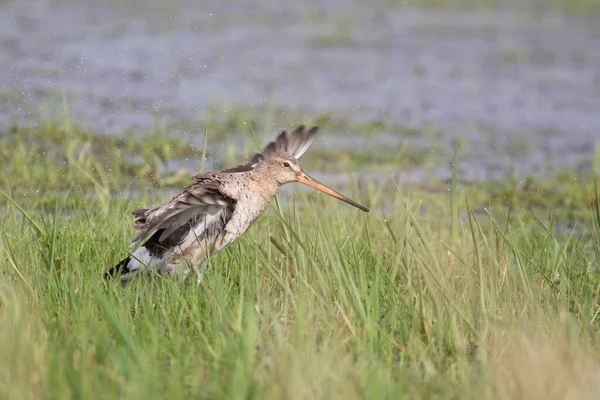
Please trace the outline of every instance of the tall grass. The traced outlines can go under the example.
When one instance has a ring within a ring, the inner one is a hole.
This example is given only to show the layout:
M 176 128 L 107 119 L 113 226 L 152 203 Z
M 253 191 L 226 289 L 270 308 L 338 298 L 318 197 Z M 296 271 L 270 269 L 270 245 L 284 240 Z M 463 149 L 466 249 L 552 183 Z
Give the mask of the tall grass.
M 513 210 L 510 216 L 495 207 L 479 211 L 470 206 L 468 193 L 457 189 L 454 182 L 450 201 L 442 196 L 420 198 L 401 188 L 384 202 L 372 204 L 374 212 L 367 216 L 331 199 L 311 196 L 310 204 L 302 195 L 273 208 L 231 247 L 211 259 L 201 286 L 154 278 L 135 281 L 123 289 L 118 282 L 102 282 L 101 273 L 124 255 L 133 230 L 126 212 L 141 204 L 150 205 L 151 199 L 111 200 L 108 207 L 92 199 L 81 210 L 66 212 L 60 208 L 67 201 L 59 195 L 54 210 L 39 211 L 32 203 L 20 210 L 9 201 L 2 211 L 0 274 L 0 398 L 10 398 L 402 398 L 594 398 L 600 387 L 600 354 L 597 324 L 600 283 L 598 242 L 600 221 L 597 211 L 574 231 L 562 229 L 550 213 L 543 217 L 526 210 Z M 361 193 L 364 201 L 376 193 Z M 387 207 L 385 219 L 377 210 Z
M 147 182 L 138 174 L 143 165 L 130 165 L 123 155 L 146 148 L 145 164 L 159 164 L 161 159 L 200 155 L 202 171 L 210 129 L 208 122 L 203 128 L 203 151 L 168 140 L 159 127 L 151 139 L 152 148 L 140 141 L 100 137 L 50 125 L 39 131 L 18 129 L 4 141 L 0 156 L 8 164 L 0 179 L 0 321 L 0 398 L 424 398 L 594 398 L 600 387 L 600 355 L 597 323 L 599 316 L 600 215 L 597 180 L 573 181 L 566 175 L 545 185 L 535 199 L 523 189 L 466 189 L 457 182 L 456 169 L 460 156 L 455 151 L 448 195 L 399 186 L 391 175 L 380 187 L 352 185 L 356 199 L 369 203 L 374 211 L 368 215 L 315 193 L 292 197 L 292 201 L 277 202 L 235 245 L 211 258 L 201 287 L 156 277 L 135 281 L 127 286 L 101 280 L 102 273 L 131 250 L 126 246 L 133 233 L 128 211 L 162 201 L 141 193 L 127 200 L 109 194 L 128 185 L 126 171 L 140 186 L 177 184 L 157 175 Z

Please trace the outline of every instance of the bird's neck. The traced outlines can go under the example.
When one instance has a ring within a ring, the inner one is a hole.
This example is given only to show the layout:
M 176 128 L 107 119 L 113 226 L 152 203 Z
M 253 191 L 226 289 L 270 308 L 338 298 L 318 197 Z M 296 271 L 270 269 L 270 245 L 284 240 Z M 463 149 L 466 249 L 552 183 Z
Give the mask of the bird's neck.
M 253 171 L 249 173 L 257 191 L 269 204 L 273 200 L 277 192 L 282 185 L 274 178 L 267 175 L 258 174 Z
M 269 177 L 261 176 L 253 174 L 252 178 L 256 186 L 257 191 L 259 191 L 261 195 L 270 201 L 272 201 L 281 186 L 282 185 L 273 178 Z

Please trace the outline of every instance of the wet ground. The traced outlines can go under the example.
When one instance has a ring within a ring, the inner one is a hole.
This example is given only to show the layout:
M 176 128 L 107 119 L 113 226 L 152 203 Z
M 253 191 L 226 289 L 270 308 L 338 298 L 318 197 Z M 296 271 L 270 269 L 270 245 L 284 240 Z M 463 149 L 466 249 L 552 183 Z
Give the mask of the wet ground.
M 335 132 L 347 147 L 370 152 L 386 151 L 405 142 L 441 147 L 446 161 L 455 139 L 464 138 L 460 175 L 465 179 L 502 178 L 516 171 L 522 175 L 577 166 L 592 157 L 600 139 L 600 24 L 597 19 L 574 18 L 551 10 L 530 12 L 515 8 L 503 8 L 499 11 L 468 11 L 452 12 L 401 7 L 386 1 L 313 1 L 296 4 L 271 1 L 251 2 L 193 1 L 73 1 L 32 0 L 0 2 L 0 128 L 5 129 L 10 123 L 57 117 L 67 103 L 74 120 L 97 131 L 121 134 L 132 129 L 141 132 L 153 130 L 156 114 L 168 123 L 194 124 L 204 119 L 211 107 L 224 110 L 234 106 L 250 110 L 301 109 L 308 118 L 327 112 L 357 121 L 377 121 L 417 128 L 426 126 L 440 132 L 430 138 L 382 131 L 368 148 L 363 137 Z M 449 174 L 448 162 L 433 171 L 443 178 Z M 333 147 L 334 140 L 323 139 L 321 145 Z M 415 170 L 415 179 L 426 179 Z

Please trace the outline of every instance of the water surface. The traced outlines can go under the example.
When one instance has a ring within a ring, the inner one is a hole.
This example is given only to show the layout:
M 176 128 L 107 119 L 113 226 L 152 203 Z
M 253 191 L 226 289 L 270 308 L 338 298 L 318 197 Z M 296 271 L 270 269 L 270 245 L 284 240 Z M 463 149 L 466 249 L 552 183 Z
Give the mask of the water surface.
M 0 6 L 0 125 L 55 116 L 62 105 L 67 103 L 76 121 L 99 132 L 151 131 L 157 114 L 166 122 L 199 122 L 212 106 L 262 109 L 271 106 L 279 110 L 302 109 L 308 117 L 329 111 L 356 120 L 379 120 L 411 127 L 433 126 L 441 134 L 424 142 L 450 149 L 457 137 L 466 139 L 460 174 L 467 180 L 511 175 L 513 168 L 520 174 L 539 173 L 575 166 L 592 156 L 600 138 L 600 22 L 590 19 L 576 19 L 551 11 L 531 13 L 515 8 L 487 11 L 446 12 L 398 7 L 386 1 L 314 1 L 295 4 L 270 1 L 255 2 L 187 1 L 166 2 L 29 0 L 7 2 Z M 408 141 L 423 142 L 423 138 L 381 132 L 388 147 Z M 349 145 L 364 149 L 364 139 L 333 131 Z M 435 173 L 447 177 L 449 170 L 445 166 Z M 379 151 L 375 145 L 367 151 Z

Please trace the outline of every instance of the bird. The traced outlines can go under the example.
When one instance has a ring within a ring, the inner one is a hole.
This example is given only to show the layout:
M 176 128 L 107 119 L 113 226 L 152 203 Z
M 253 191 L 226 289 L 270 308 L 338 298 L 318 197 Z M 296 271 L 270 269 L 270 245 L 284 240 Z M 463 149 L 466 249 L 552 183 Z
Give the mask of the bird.
M 368 208 L 331 189 L 308 175 L 298 161 L 312 145 L 318 130 L 317 126 L 307 129 L 302 124 L 290 133 L 284 130 L 259 153 L 255 154 L 248 163 L 225 170 L 201 173 L 192 177 L 194 183 L 185 188 L 165 204 L 147 209 L 132 210 L 134 228 L 139 232 L 129 244 L 137 249 L 103 274 L 105 279 L 118 278 L 124 283 L 140 274 L 157 274 L 170 277 L 174 276 L 186 279 L 193 270 L 196 274 L 197 282 L 201 282 L 208 255 L 212 256 L 229 245 L 246 232 L 252 223 L 266 211 L 282 185 L 292 182 L 299 182 L 347 203 L 365 212 L 369 212 Z

